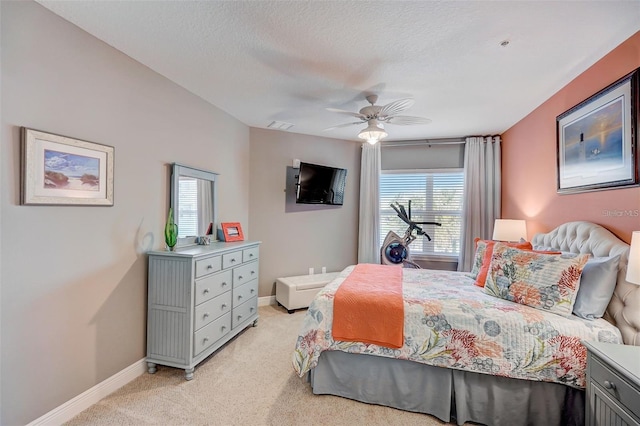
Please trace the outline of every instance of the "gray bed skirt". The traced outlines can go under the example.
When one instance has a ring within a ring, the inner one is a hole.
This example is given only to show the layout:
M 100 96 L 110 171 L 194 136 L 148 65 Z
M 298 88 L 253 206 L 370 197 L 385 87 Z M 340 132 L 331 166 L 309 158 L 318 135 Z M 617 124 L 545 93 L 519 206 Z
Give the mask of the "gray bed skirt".
M 559 384 L 521 380 L 430 366 L 409 361 L 335 351 L 328 351 L 321 354 L 318 365 L 308 375 L 314 394 L 331 394 L 367 403 L 383 405 L 410 411 L 430 414 L 446 422 L 455 422 L 459 425 L 472 422 L 494 426 L 541 425 L 584 425 L 584 391 Z

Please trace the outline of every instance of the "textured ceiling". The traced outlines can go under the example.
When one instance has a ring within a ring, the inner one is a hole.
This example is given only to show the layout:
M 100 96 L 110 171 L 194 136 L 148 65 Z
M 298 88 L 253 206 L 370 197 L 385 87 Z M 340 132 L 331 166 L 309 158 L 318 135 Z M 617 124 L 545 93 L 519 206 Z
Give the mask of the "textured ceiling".
M 351 117 L 326 111 L 327 106 L 356 111 L 367 105 L 365 94 L 378 93 L 380 105 L 405 97 L 414 97 L 415 105 L 405 114 L 430 118 L 432 124 L 411 126 L 386 125 L 390 140 L 428 139 L 502 133 L 640 28 L 640 0 L 610 1 L 190 1 L 37 1 L 42 5 L 250 126 L 264 128 L 273 120 L 292 123 L 291 132 L 353 140 L 364 124 L 325 132 L 326 127 L 356 121 Z

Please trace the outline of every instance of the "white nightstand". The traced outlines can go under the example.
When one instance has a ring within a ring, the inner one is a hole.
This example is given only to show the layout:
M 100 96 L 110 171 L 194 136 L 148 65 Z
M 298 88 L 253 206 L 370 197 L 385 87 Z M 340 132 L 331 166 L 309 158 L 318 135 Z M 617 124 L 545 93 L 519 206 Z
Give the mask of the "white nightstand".
M 627 425 L 640 426 L 640 346 L 635 346 L 583 341 L 588 350 L 587 369 L 586 398 L 586 426 L 592 426 Z

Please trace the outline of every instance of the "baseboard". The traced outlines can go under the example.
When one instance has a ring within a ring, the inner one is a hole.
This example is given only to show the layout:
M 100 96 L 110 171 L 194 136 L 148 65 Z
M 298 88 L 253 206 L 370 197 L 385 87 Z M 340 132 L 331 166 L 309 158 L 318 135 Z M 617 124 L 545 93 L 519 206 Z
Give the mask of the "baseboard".
M 263 297 L 259 297 L 258 300 L 258 306 L 259 306 L 277 305 L 275 296 L 265 296 Z
M 89 407 L 133 380 L 147 371 L 146 360 L 143 358 L 135 363 L 105 380 L 79 395 L 28 424 L 27 426 L 40 426 L 65 423 Z M 275 296 L 258 297 L 258 306 L 276 305 L 276 300 Z
M 28 424 L 27 426 L 63 424 L 102 399 L 146 372 L 146 362 L 144 358 L 124 369 L 67 402 Z

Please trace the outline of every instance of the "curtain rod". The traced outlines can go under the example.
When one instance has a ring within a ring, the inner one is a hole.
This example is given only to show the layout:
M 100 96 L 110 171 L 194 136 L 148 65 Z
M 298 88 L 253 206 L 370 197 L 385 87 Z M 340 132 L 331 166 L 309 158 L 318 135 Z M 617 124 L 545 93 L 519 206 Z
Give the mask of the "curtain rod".
M 380 146 L 381 148 L 394 147 L 412 146 L 429 145 L 445 145 L 464 144 L 466 140 L 457 138 L 450 139 L 436 139 L 428 140 L 430 139 L 420 140 L 396 141 L 383 141 Z

